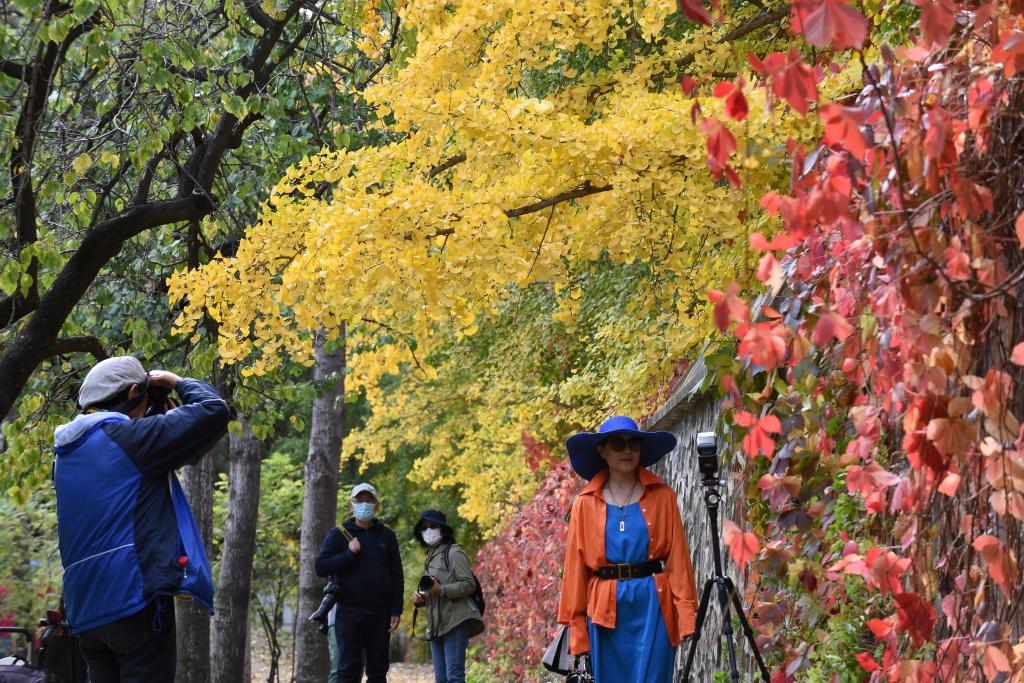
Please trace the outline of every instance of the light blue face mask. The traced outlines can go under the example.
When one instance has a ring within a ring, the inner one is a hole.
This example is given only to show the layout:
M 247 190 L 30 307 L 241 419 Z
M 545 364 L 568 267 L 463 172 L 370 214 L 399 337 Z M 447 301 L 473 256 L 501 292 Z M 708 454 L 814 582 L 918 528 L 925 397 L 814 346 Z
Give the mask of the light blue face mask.
M 373 518 L 376 508 L 376 504 L 367 502 L 358 502 L 354 504 L 354 515 L 357 520 L 362 521 L 368 521 Z

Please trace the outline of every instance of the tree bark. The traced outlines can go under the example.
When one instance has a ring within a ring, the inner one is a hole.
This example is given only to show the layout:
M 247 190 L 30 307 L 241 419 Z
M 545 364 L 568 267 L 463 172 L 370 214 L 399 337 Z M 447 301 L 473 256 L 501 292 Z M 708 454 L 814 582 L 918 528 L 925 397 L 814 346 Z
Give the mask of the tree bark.
M 228 508 L 216 601 L 216 614 L 214 618 L 212 651 L 215 655 L 211 664 L 213 683 L 234 683 L 244 680 L 248 648 L 242 646 L 247 638 L 252 575 L 260 492 L 260 464 L 266 453 L 266 445 L 252 434 L 247 422 L 240 436 L 230 435 L 229 440 L 229 471 Z
M 210 615 L 207 608 L 195 601 L 178 601 L 176 603 L 176 620 L 177 654 L 176 683 L 210 683 Z M 211 542 L 212 530 L 214 461 L 212 454 L 202 458 L 198 464 L 185 467 L 182 472 L 182 485 L 202 535 L 207 556 L 211 557 Z
M 315 340 L 315 381 L 327 383 L 327 387 L 313 403 L 309 446 L 304 471 L 305 495 L 303 505 L 300 547 L 299 594 L 295 679 L 296 683 L 321 683 L 329 672 L 329 658 L 326 640 L 314 625 L 305 618 L 316 609 L 322 598 L 323 579 L 316 576 L 313 561 L 328 530 L 334 525 L 337 511 L 338 473 L 344 421 L 344 377 L 345 355 L 343 330 L 337 349 L 326 350 L 323 334 L 318 334 Z

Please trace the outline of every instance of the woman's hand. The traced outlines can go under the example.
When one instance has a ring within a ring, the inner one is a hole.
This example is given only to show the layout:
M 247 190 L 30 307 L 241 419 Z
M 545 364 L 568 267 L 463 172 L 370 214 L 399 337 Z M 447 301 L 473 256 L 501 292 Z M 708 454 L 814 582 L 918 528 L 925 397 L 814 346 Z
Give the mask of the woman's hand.
M 432 593 L 439 594 L 443 591 L 440 583 L 435 577 L 431 577 L 434 581 L 434 582 L 429 592 Z
M 412 601 L 414 605 L 418 606 L 422 606 L 426 601 L 425 597 L 423 593 L 419 591 L 415 591 L 412 595 Z

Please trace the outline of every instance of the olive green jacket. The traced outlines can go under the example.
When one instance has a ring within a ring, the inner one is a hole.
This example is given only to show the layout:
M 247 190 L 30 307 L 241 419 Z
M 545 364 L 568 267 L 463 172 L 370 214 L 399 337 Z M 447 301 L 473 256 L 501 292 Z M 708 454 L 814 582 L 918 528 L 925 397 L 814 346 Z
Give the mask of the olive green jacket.
M 429 549 L 425 563 L 424 574 L 435 577 L 441 585 L 441 593 L 428 593 L 426 603 L 426 638 L 433 639 L 442 636 L 464 622 L 469 621 L 469 637 L 477 635 L 484 630 L 483 620 L 471 596 L 475 591 L 476 585 L 466 552 L 457 544 L 451 544 L 448 556 L 451 567 L 445 567 L 445 545 L 439 545 Z

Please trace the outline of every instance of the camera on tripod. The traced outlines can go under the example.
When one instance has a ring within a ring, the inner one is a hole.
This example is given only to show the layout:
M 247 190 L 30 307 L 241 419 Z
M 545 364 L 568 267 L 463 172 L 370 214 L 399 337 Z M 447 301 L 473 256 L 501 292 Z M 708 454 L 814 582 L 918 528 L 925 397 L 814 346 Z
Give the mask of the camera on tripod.
M 698 432 L 696 436 L 696 447 L 698 458 L 698 469 L 702 476 L 703 483 L 718 482 L 719 463 L 718 452 L 718 441 L 715 432 Z
M 697 647 L 703 631 L 713 592 L 722 615 L 722 626 L 721 637 L 727 644 L 729 674 L 732 681 L 740 680 L 731 616 L 734 609 L 764 683 L 770 683 L 770 677 L 757 644 L 753 630 L 746 617 L 737 590 L 731 579 L 724 573 L 719 541 L 719 513 L 722 497 L 718 487 L 725 485 L 719 478 L 718 441 L 715 432 L 699 432 L 696 437 L 697 463 L 704 489 L 703 496 L 708 517 L 712 548 L 713 574 L 705 582 L 698 605 L 694 635 L 690 641 L 681 680 L 688 683 Z

